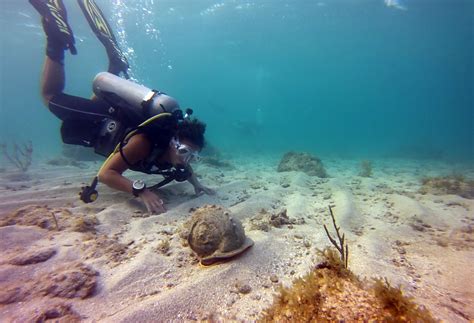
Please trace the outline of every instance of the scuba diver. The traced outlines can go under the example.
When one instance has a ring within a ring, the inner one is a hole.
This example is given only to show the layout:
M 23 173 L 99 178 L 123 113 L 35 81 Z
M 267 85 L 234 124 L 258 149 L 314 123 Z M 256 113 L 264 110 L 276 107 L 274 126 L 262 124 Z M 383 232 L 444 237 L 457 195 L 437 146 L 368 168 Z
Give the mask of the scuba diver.
M 206 125 L 196 119 L 191 119 L 192 110 L 188 109 L 183 113 L 175 99 L 162 92 L 153 90 L 128 80 L 128 61 L 121 51 L 110 27 L 99 8 L 93 0 L 77 0 L 92 29 L 105 48 L 109 59 L 108 72 L 98 73 L 93 82 L 93 98 L 89 99 L 74 96 L 63 93 L 65 82 L 64 57 L 68 49 L 73 55 L 77 54 L 73 32 L 67 21 L 67 13 L 61 0 L 28 0 L 41 15 L 43 28 L 46 35 L 46 55 L 41 84 L 41 93 L 45 104 L 53 114 L 62 120 L 61 133 L 63 143 L 93 147 L 96 153 L 108 157 L 89 186 L 83 187 L 79 197 L 86 203 L 96 201 L 98 194 L 96 188 L 99 181 L 114 189 L 129 193 L 140 198 L 151 213 L 161 213 L 166 212 L 163 201 L 153 189 L 164 185 L 172 181 L 188 181 L 193 185 L 195 193 L 215 194 L 213 190 L 201 184 L 194 173 L 190 163 L 199 159 L 199 153 L 204 145 L 204 134 Z M 160 174 L 165 178 L 158 184 L 148 188 L 142 180 L 131 181 L 121 174 L 128 169 L 149 174 Z M 120 77 L 121 72 L 126 78 Z

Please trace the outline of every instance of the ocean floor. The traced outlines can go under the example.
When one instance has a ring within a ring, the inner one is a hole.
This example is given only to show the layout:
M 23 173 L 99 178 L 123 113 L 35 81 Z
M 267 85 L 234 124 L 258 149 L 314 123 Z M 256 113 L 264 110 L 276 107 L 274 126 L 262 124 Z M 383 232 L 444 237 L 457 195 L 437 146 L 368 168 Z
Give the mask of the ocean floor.
M 44 162 L 33 165 L 26 174 L 19 174 L 7 167 L 0 174 L 0 280 L 0 317 L 2 322 L 18 322 L 57 318 L 65 321 L 138 322 L 205 319 L 210 317 L 254 321 L 271 305 L 280 284 L 290 286 L 292 281 L 310 271 L 318 261 L 318 251 L 331 245 L 322 226 L 332 227 L 328 206 L 332 206 L 337 221 L 349 244 L 349 269 L 362 278 L 386 277 L 392 285 L 398 286 L 417 303 L 426 307 L 438 319 L 450 322 L 467 322 L 474 319 L 474 200 L 451 194 L 433 194 L 422 189 L 422 178 L 426 176 L 443 176 L 457 172 L 473 180 L 474 168 L 445 162 L 392 159 L 373 160 L 372 177 L 360 177 L 360 159 L 321 158 L 330 177 L 321 178 L 296 171 L 276 172 L 281 156 L 238 157 L 219 167 L 202 163 L 195 167 L 203 183 L 217 190 L 216 196 L 195 196 L 191 185 L 187 183 L 170 184 L 159 191 L 166 201 L 167 213 L 150 216 L 137 199 L 99 184 L 99 200 L 86 205 L 77 198 L 81 186 L 88 184 L 100 166 L 98 162 L 84 162 L 70 166 L 54 166 Z M 200 265 L 196 257 L 180 236 L 181 226 L 195 209 L 210 204 L 222 205 L 243 222 L 247 235 L 256 243 L 247 252 L 229 261 L 206 267 Z M 292 223 L 276 227 L 264 220 L 285 211 Z M 127 172 L 131 178 L 144 178 L 148 184 L 157 183 L 160 179 Z

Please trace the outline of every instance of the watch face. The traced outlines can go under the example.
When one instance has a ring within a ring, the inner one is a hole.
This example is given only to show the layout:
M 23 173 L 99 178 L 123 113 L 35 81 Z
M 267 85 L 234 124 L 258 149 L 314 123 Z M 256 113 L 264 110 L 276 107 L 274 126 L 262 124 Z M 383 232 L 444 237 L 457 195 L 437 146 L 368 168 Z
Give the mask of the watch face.
M 140 180 L 137 180 L 133 182 L 133 188 L 136 190 L 142 190 L 145 186 L 145 185 L 144 181 Z

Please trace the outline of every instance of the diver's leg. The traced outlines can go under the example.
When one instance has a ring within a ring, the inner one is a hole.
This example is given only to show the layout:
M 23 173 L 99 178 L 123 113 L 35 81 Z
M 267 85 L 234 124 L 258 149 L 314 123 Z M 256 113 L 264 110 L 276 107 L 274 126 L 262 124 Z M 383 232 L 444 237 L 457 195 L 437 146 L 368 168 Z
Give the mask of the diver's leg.
M 64 66 L 58 62 L 51 59 L 50 57 L 46 56 L 43 69 L 41 81 L 41 93 L 45 106 L 48 106 L 49 103 L 54 96 L 62 93 L 64 89 L 65 85 L 65 75 Z
M 74 44 L 74 37 L 71 29 L 67 21 L 67 13 L 61 0 L 29 0 L 32 5 L 40 14 L 43 27 L 46 37 L 46 56 L 41 81 L 41 95 L 46 106 L 48 106 L 50 100 L 56 95 L 63 92 L 65 85 L 64 58 L 65 54 L 65 50 L 69 49 L 73 55 L 77 53 Z
M 49 57 L 57 61 L 62 61 L 64 57 L 64 50 L 68 49 L 73 55 L 77 54 L 73 32 L 68 23 L 66 10 L 61 0 L 29 0 L 32 6 L 38 11 L 42 18 L 43 29 L 47 37 L 47 47 L 46 52 Z
M 124 55 L 119 46 L 111 28 L 105 17 L 100 9 L 94 1 L 95 0 L 77 0 L 91 28 L 101 43 L 102 43 L 106 50 L 109 61 L 109 65 L 108 72 L 118 75 L 122 72 L 127 79 L 129 66 L 127 59 Z

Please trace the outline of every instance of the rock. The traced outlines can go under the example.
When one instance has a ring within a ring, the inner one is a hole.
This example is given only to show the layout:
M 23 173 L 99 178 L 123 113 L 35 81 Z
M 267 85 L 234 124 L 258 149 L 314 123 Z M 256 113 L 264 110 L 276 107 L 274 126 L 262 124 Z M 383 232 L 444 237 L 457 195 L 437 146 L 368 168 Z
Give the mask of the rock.
M 253 289 L 249 285 L 242 282 L 237 282 L 236 285 L 236 287 L 239 293 L 243 294 L 247 294 L 251 292 L 252 290 Z
M 56 254 L 56 250 L 54 248 L 50 248 L 50 249 L 39 250 L 35 250 L 23 253 L 11 259 L 8 263 L 14 265 L 21 266 L 39 263 L 45 261 L 49 259 Z
M 450 175 L 452 176 L 436 177 L 428 177 L 422 179 L 422 186 L 419 191 L 421 194 L 425 194 L 429 193 L 435 195 L 455 194 L 464 198 L 470 199 L 474 199 L 474 180 L 467 180 L 464 176 L 460 175 Z
M 277 170 L 278 172 L 293 171 L 300 171 L 304 172 L 310 176 L 316 176 L 322 178 L 326 178 L 328 176 L 320 159 L 307 153 L 287 152 L 283 157 L 280 162 Z
M 285 209 L 280 212 L 275 214 L 272 214 L 270 218 L 270 224 L 273 226 L 278 228 L 282 226 L 283 225 L 288 225 L 295 224 L 295 220 L 289 218 L 287 214 L 287 210 Z
M 83 299 L 93 295 L 95 291 L 97 283 L 97 277 L 98 273 L 94 270 L 83 264 L 78 264 L 76 263 L 60 269 L 54 272 L 47 274 L 40 282 L 38 288 L 43 295 L 47 295 L 55 297 L 68 298 L 79 298 Z
M 278 283 L 279 279 L 277 275 L 274 274 L 270 276 L 270 278 L 271 282 L 276 283 Z
M 0 304 L 4 304 L 4 305 L 18 302 L 22 301 L 26 298 L 27 294 L 19 287 L 15 287 L 7 290 L 0 290 Z
M 56 304 L 45 310 L 41 312 L 38 316 L 34 317 L 33 322 L 44 322 L 49 321 L 54 319 L 56 323 L 57 322 L 81 322 L 81 316 L 73 310 L 72 311 L 71 305 L 67 304 Z M 60 318 L 62 320 L 56 320 Z
M 304 239 L 303 243 L 306 248 L 310 248 L 311 246 L 311 241 L 310 241 L 306 239 Z

